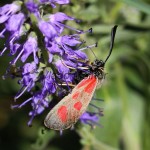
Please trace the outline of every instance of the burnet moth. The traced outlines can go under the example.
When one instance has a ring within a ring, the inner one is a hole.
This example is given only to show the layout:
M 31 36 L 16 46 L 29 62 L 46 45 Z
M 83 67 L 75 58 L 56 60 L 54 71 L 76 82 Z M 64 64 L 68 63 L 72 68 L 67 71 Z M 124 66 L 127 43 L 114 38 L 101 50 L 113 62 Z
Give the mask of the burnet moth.
M 106 61 L 98 60 L 97 59 L 92 63 L 91 64 L 89 70 L 90 70 L 90 74 L 79 82 L 74 88 L 71 93 L 66 96 L 56 105 L 52 108 L 52 109 L 47 115 L 44 121 L 44 123 L 46 127 L 51 129 L 58 130 L 63 131 L 61 130 L 67 129 L 73 126 L 84 112 L 85 112 L 92 98 L 94 93 L 97 86 L 102 84 L 103 79 L 105 78 L 104 67 L 104 66 L 111 54 L 113 48 L 115 35 L 117 27 L 117 25 L 116 25 L 112 28 L 111 33 L 111 37 L 110 50 L 108 55 L 105 60 Z

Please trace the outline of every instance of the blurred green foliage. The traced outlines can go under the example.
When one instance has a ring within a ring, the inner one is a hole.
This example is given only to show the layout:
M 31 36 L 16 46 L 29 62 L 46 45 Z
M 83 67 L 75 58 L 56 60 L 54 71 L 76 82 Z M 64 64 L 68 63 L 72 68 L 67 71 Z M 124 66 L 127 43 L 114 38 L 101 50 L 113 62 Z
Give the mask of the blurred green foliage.
M 30 106 L 27 106 L 21 110 L 12 111 L 9 104 L 13 103 L 13 97 L 19 88 L 16 80 L 8 79 L 4 81 L 0 80 L 0 149 L 3 150 L 13 149 L 18 150 L 81 150 L 150 150 L 150 95 L 150 49 L 150 1 L 130 0 L 124 0 L 120 1 L 114 0 L 71 0 L 70 6 L 64 6 L 58 9 L 65 12 L 68 14 L 82 20 L 81 24 L 75 24 L 72 22 L 68 22 L 68 24 L 77 28 L 85 30 L 92 27 L 93 29 L 93 34 L 82 37 L 89 43 L 99 42 L 99 47 L 94 49 L 97 58 L 104 60 L 108 53 L 110 38 L 110 30 L 116 23 L 118 26 L 115 42 L 115 46 L 112 54 L 106 65 L 106 70 L 108 73 L 105 81 L 102 87 L 96 91 L 96 97 L 104 99 L 104 102 L 92 102 L 104 109 L 104 117 L 101 118 L 100 122 L 103 127 L 96 127 L 93 131 L 87 125 L 76 125 L 75 131 L 65 131 L 63 135 L 59 137 L 59 133 L 51 130 L 41 133 L 44 118 L 47 112 L 35 118 L 32 128 L 27 127 L 28 113 Z M 2 76 L 4 73 L 10 58 L 6 56 L 0 58 L 0 75 Z M 91 61 L 95 59 L 92 53 L 87 50 L 87 52 Z M 0 44 L 1 49 L 4 44 Z M 21 101 L 27 98 L 23 97 Z

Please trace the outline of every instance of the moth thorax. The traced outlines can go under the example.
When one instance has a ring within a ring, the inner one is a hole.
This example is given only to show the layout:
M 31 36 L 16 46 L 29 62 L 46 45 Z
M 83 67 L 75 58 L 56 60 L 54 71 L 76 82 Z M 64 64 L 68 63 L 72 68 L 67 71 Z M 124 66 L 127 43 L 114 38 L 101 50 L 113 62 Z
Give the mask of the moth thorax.
M 100 78 L 100 80 L 104 78 L 105 74 L 104 73 L 104 62 L 101 60 L 97 60 L 97 59 L 92 63 L 91 64 L 91 69 L 90 67 L 91 73 L 93 73 L 99 80 Z
M 98 68 L 100 69 L 94 70 L 94 74 L 99 80 L 100 78 L 100 80 L 104 78 L 105 74 L 103 68 Z
M 94 67 L 100 68 L 98 67 L 104 67 L 104 62 L 101 60 L 97 60 L 97 59 L 92 63 L 90 64 Z

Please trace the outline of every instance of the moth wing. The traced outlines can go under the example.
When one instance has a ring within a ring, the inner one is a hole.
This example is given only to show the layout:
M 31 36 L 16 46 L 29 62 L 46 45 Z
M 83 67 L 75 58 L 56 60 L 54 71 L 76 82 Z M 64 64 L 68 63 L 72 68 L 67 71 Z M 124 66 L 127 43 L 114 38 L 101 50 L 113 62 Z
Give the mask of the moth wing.
M 68 128 L 75 124 L 80 117 L 85 111 L 89 103 L 92 98 L 94 92 L 98 83 L 98 79 L 97 78 L 93 76 L 89 76 L 89 77 L 84 79 L 72 90 L 71 94 L 70 94 L 62 99 L 48 114 L 45 119 L 44 123 L 46 127 L 56 130 L 63 130 Z

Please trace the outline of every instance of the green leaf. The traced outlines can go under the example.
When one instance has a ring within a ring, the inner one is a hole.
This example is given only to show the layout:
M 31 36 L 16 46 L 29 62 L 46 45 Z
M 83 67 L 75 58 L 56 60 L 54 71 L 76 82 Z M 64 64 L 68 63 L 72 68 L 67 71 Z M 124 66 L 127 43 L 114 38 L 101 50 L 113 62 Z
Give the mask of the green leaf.
M 97 19 L 99 16 L 99 8 L 94 5 L 89 6 L 87 9 L 82 10 L 79 14 L 84 21 L 91 21 Z
M 86 149 L 101 150 L 119 150 L 116 148 L 114 148 L 106 144 L 95 138 L 94 134 L 93 133 L 90 128 L 86 127 L 84 127 L 79 130 L 78 131 L 78 132 L 82 138 L 81 142 L 84 146 L 85 145 L 86 148 L 84 149 L 88 148 Z
M 140 88 L 139 89 L 143 87 L 143 82 L 140 78 L 140 75 L 136 73 L 138 72 L 135 72 L 135 70 L 128 68 L 129 69 L 126 68 L 125 72 L 125 76 L 126 76 L 130 83 L 136 87 Z
M 148 13 L 146 14 L 150 14 L 150 5 L 139 0 L 122 0 L 123 2 L 129 4 L 127 5 L 132 6 L 143 12 Z

